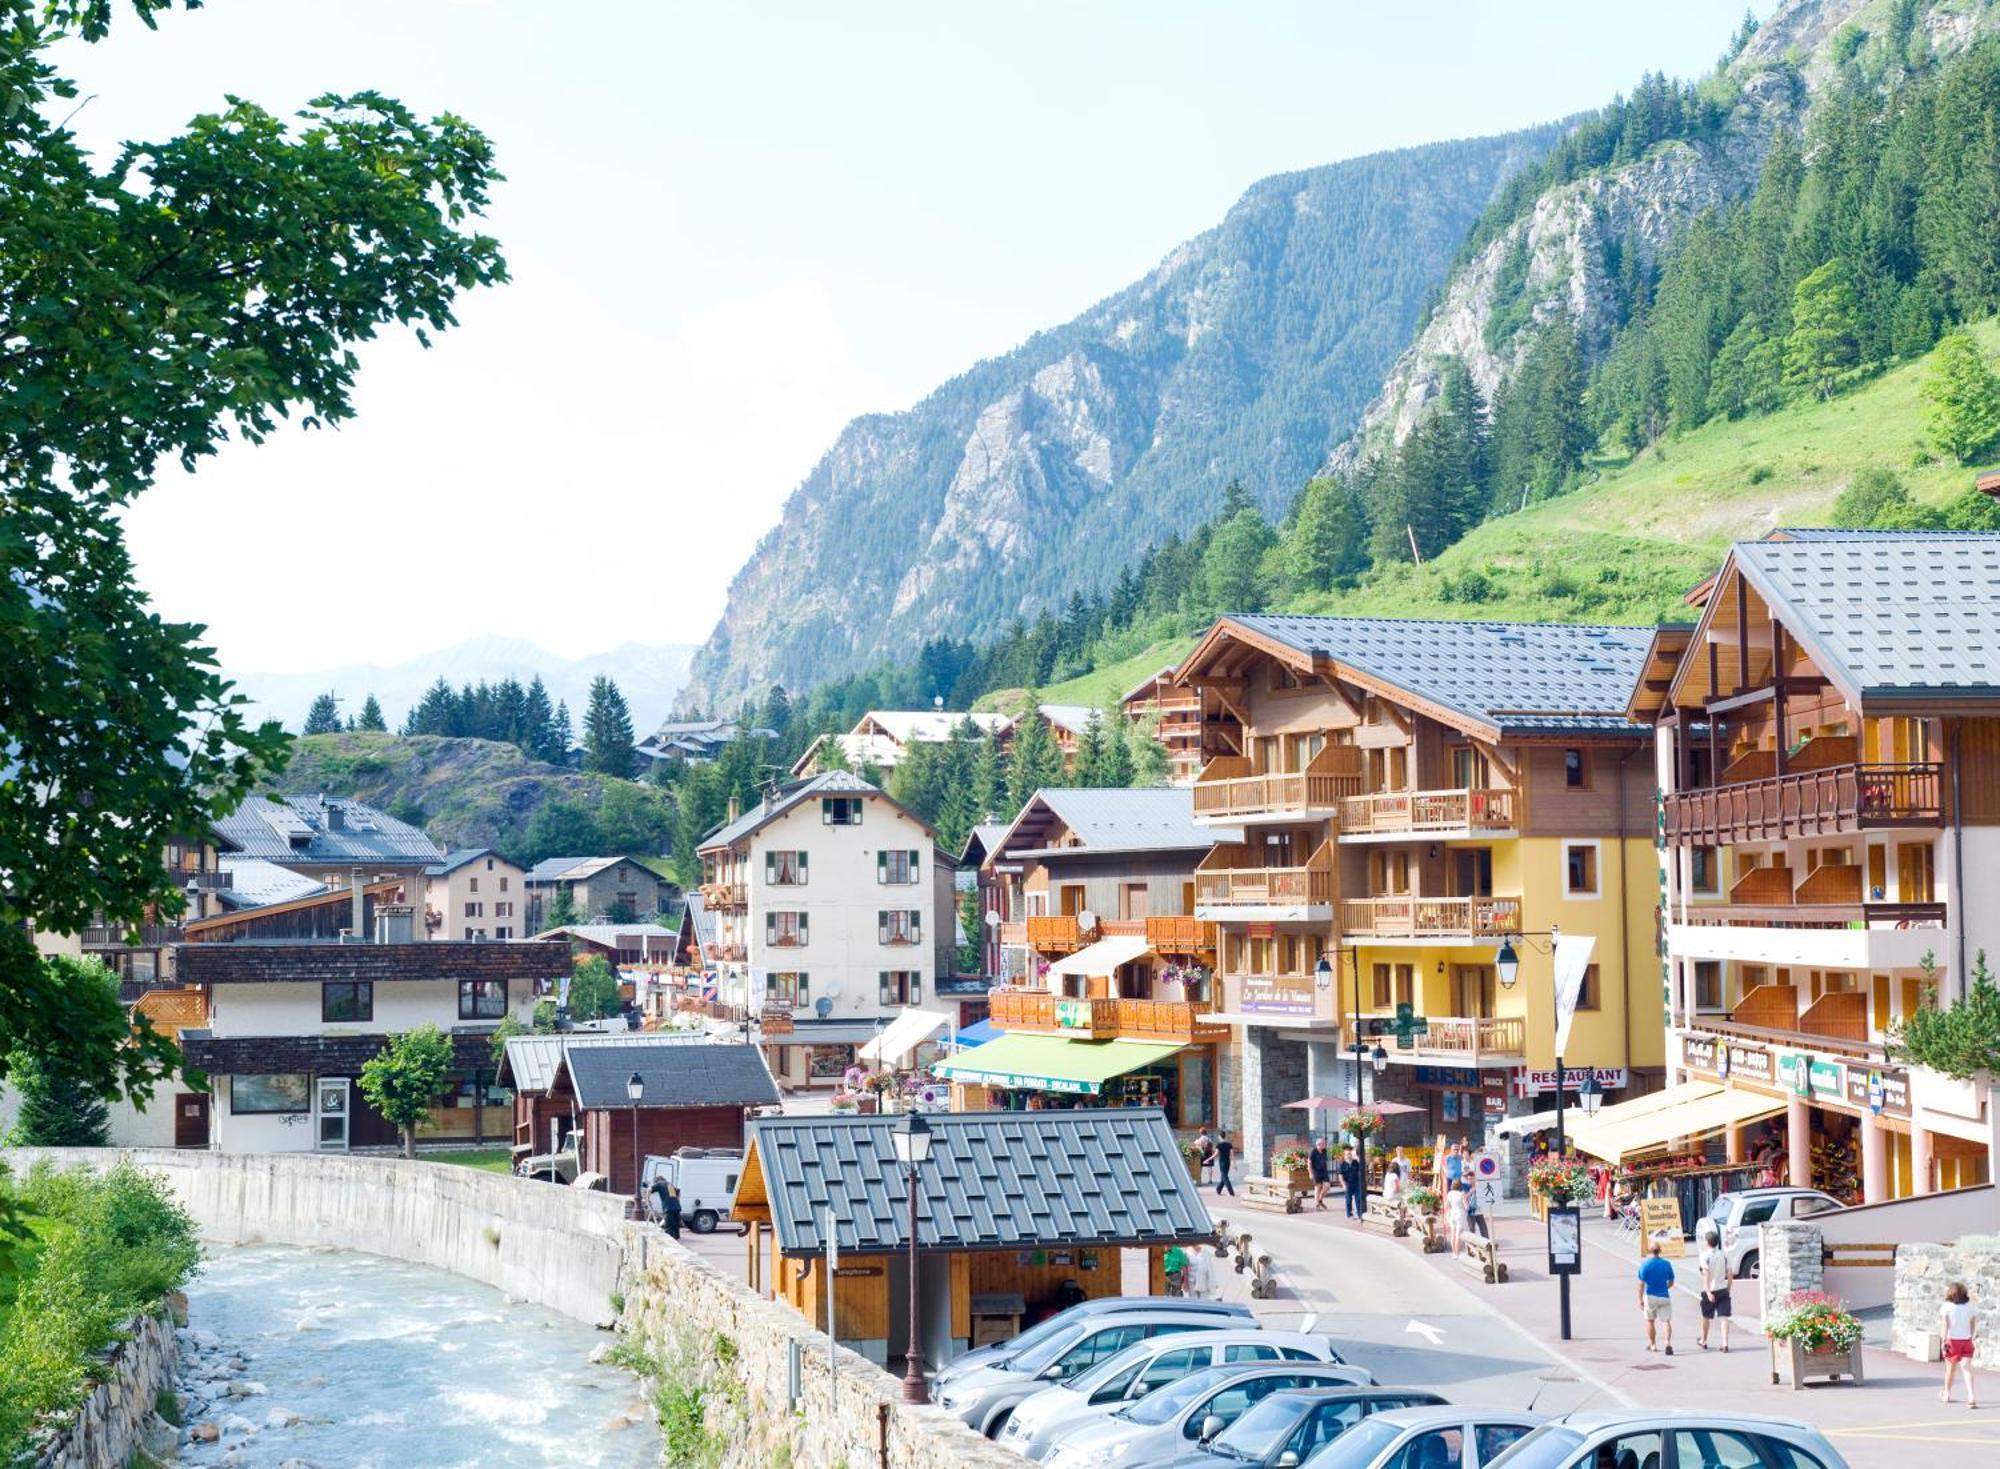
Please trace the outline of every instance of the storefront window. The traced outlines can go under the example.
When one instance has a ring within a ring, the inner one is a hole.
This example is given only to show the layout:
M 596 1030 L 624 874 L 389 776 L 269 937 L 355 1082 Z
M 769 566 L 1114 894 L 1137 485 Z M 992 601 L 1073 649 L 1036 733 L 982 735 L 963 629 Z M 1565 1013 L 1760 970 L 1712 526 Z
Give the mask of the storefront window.
M 310 1085 L 308 1076 L 302 1073 L 239 1075 L 230 1078 L 231 1111 L 236 1115 L 304 1113 L 310 1110 Z

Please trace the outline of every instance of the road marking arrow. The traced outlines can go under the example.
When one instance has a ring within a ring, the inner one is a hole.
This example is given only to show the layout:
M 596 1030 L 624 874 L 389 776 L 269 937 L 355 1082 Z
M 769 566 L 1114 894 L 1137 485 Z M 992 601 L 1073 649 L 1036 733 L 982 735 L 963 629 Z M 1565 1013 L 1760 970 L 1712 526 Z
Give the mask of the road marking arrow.
M 1441 1328 L 1413 1319 L 1408 1322 L 1405 1329 L 1407 1334 L 1418 1334 L 1424 1336 L 1430 1345 L 1436 1346 L 1440 1343 L 1443 1333 Z

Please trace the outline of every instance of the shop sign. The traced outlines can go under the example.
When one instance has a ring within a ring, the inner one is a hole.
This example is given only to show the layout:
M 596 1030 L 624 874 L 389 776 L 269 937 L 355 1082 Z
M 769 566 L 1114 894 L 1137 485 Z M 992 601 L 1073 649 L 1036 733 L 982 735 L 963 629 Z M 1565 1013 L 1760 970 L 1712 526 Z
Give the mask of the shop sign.
M 765 1037 L 794 1034 L 794 1023 L 792 1014 L 788 1010 L 776 1009 L 769 1009 L 762 1012 L 759 1018 L 759 1028 Z
M 1711 1075 L 1719 1074 L 1717 1068 L 1718 1041 L 1713 1037 L 1705 1035 L 1683 1034 L 1682 1039 L 1683 1066 L 1687 1069 Z
M 1680 1202 L 1677 1196 L 1647 1197 L 1640 1200 L 1641 1224 L 1638 1239 L 1639 1254 L 1642 1259 L 1649 1255 L 1652 1245 L 1659 1244 L 1662 1257 L 1679 1258 L 1685 1254 L 1685 1237 Z
M 1416 1084 L 1467 1091 L 1482 1090 L 1481 1073 L 1475 1068 L 1468 1068 L 1419 1065 L 1414 1068 Z
M 1504 1093 L 1486 1092 L 1484 1096 L 1484 1114 L 1491 1118 L 1500 1118 L 1505 1116 L 1507 1101 Z
M 1246 976 L 1243 981 L 1241 1008 L 1247 1013 L 1311 1016 L 1315 1008 L 1311 992 L 1274 977 Z
M 1810 1061 L 1808 1070 L 1810 1091 L 1814 1096 L 1838 1098 L 1843 1094 L 1843 1067 L 1837 1062 L 1816 1058 Z
M 1054 1017 L 1057 1026 L 1063 1029 L 1090 1030 L 1092 1022 L 1092 1008 L 1089 999 L 1056 998 L 1054 1002 Z
M 1740 1080 L 1770 1084 L 1774 1081 L 1773 1055 L 1766 1047 L 1755 1042 L 1728 1040 L 1709 1034 L 1687 1033 L 1682 1036 L 1683 1063 L 1687 1068 L 1720 1078 L 1735 1077 Z M 1788 1072 L 1786 1085 L 1791 1084 Z
M 1799 1097 L 1841 1099 L 1845 1091 L 1843 1069 L 1839 1062 L 1814 1057 L 1809 1053 L 1789 1052 L 1780 1054 L 1778 1061 L 1779 1076 L 1784 1086 Z
M 1904 1070 L 1847 1066 L 1846 1071 L 1846 1099 L 1850 1105 L 1890 1116 L 1908 1117 L 1910 1108 L 1908 1075 Z
M 1573 1089 L 1578 1085 L 1587 1071 L 1594 1076 L 1599 1086 L 1606 1091 L 1621 1089 L 1627 1085 L 1628 1073 L 1625 1067 L 1565 1067 L 1563 1074 L 1566 1088 Z M 1555 1091 L 1557 1072 L 1551 1068 L 1544 1070 L 1529 1069 L 1522 1072 L 1520 1085 L 1523 1096 L 1535 1096 Z

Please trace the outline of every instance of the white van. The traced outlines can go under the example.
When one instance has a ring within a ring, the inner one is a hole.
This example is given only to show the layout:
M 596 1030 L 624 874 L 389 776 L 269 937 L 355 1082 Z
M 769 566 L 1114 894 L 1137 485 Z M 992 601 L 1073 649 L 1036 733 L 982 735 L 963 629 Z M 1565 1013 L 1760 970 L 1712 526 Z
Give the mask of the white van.
M 720 1221 L 729 1218 L 743 1165 L 743 1152 L 739 1149 L 685 1147 L 668 1156 L 647 1155 L 642 1166 L 643 1193 L 649 1215 L 659 1212 L 654 1186 L 659 1179 L 678 1192 L 682 1219 L 687 1227 L 700 1234 L 711 1233 Z

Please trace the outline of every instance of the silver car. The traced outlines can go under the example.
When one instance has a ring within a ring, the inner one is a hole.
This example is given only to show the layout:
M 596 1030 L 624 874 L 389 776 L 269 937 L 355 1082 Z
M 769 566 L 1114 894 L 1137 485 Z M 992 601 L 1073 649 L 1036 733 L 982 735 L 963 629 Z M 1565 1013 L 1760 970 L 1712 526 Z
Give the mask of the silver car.
M 1313 1364 L 1235 1365 L 1209 1369 L 1159 1390 L 1097 1422 L 1085 1424 L 1067 1433 L 1046 1462 L 1050 1469 L 1139 1469 L 1154 1469 L 1195 1453 L 1274 1394 L 1296 1389 L 1341 1389 L 1362 1394 L 1399 1390 L 1355 1389 L 1343 1379 L 1346 1367 Z M 1418 1392 L 1402 1398 L 1424 1400 L 1435 1395 Z
M 1717 1226 L 1732 1277 L 1757 1278 L 1760 1272 L 1760 1226 L 1765 1223 L 1783 1223 L 1845 1208 L 1841 1201 L 1817 1190 L 1780 1186 L 1726 1192 L 1717 1196 L 1704 1219 Z
M 1197 1449 L 1173 1460 L 1164 1469 L 1222 1469 L 1228 1465 L 1291 1466 L 1305 1460 L 1376 1414 L 1428 1406 L 1445 1406 L 1445 1400 L 1432 1390 L 1385 1387 L 1353 1389 L 1315 1387 L 1280 1391 L 1266 1397 L 1218 1434 L 1201 1436 Z
M 1319 1334 L 1265 1331 L 1253 1328 L 1179 1333 L 1139 1342 L 1069 1381 L 1032 1394 L 1013 1411 L 998 1441 L 1037 1462 L 1047 1458 L 1059 1440 L 1074 1427 L 1104 1418 L 1152 1392 L 1207 1368 L 1238 1363 L 1314 1362 L 1341 1365 L 1343 1360 L 1332 1338 Z M 1360 1386 L 1374 1382 L 1366 1368 L 1342 1366 L 1348 1381 Z
M 1302 1463 L 1309 1469 L 1483 1469 L 1547 1419 L 1547 1415 L 1518 1410 L 1501 1410 L 1445 1405 L 1394 1409 L 1367 1418 L 1304 1459 L 1280 1457 L 1275 1463 L 1282 1468 Z
M 950 1379 L 934 1397 L 936 1404 L 989 1437 L 997 1437 L 1015 1408 L 1028 1397 L 1050 1385 L 1065 1382 L 1139 1341 L 1169 1334 L 1221 1329 L 1236 1324 L 1227 1316 L 1210 1313 L 1164 1312 L 1137 1316 L 1117 1315 L 1081 1318 L 1029 1348 Z
M 1520 1440 L 1495 1461 L 1493 1469 L 1768 1469 L 1850 1469 L 1842 1457 L 1816 1428 L 1797 1420 L 1729 1412 L 1672 1410 L 1664 1411 L 1580 1411 L 1549 1421 Z
M 1232 1318 L 1231 1324 L 1250 1326 L 1253 1313 L 1243 1304 L 1159 1296 L 1096 1297 L 1079 1303 L 1036 1324 L 1003 1343 L 977 1348 L 956 1357 L 931 1379 L 934 1394 L 955 1378 L 1019 1353 L 1037 1345 L 1087 1317 L 1115 1315 L 1134 1316 L 1171 1312 L 1212 1314 Z

